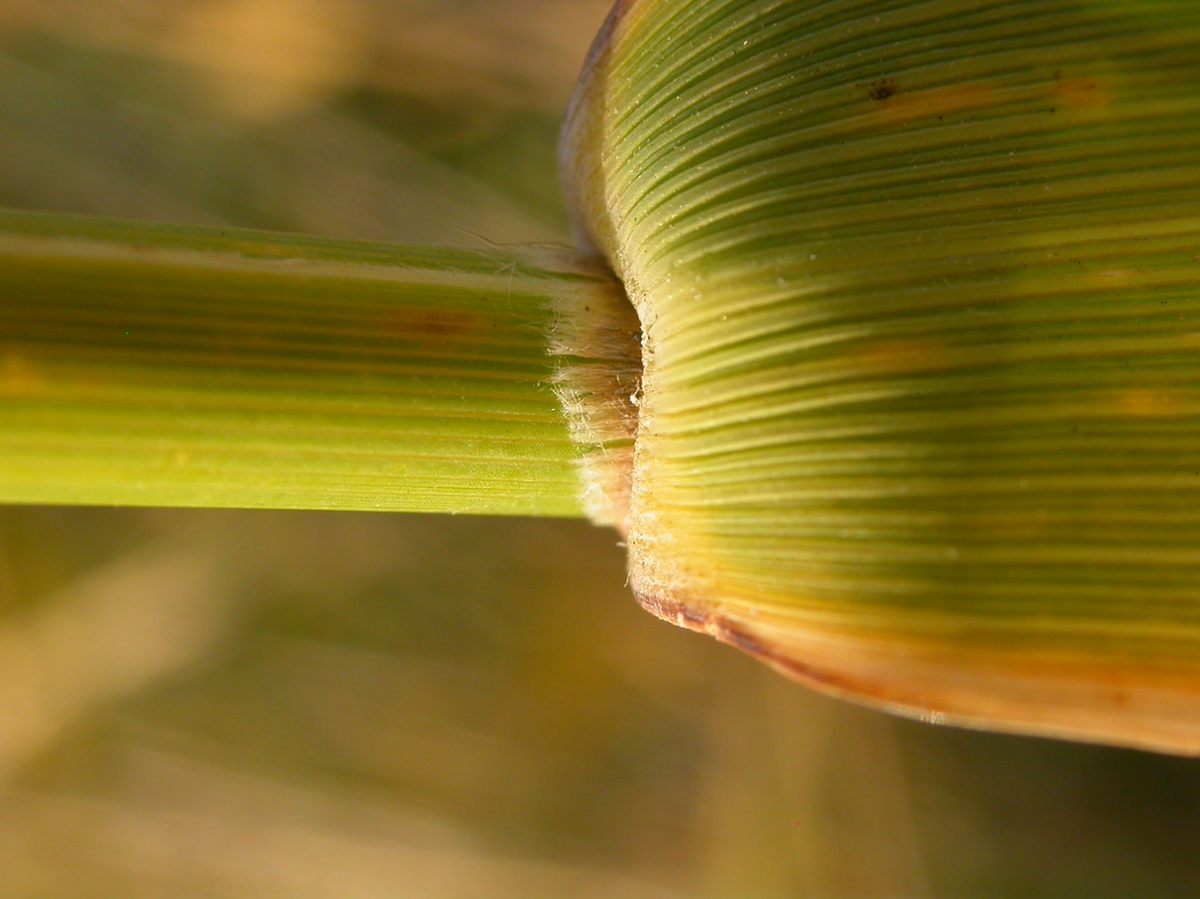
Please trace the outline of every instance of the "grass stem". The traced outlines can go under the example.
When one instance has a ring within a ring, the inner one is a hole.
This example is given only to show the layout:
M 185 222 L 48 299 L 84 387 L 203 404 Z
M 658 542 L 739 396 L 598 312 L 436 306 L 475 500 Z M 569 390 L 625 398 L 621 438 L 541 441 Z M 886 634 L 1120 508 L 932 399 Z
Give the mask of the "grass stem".
M 552 358 L 547 349 L 558 299 L 612 296 L 612 284 L 561 253 L 424 247 L 6 211 L 0 212 L 0 502 L 387 510 L 549 515 L 580 515 L 580 455 L 554 387 L 556 367 L 573 364 L 569 357 Z

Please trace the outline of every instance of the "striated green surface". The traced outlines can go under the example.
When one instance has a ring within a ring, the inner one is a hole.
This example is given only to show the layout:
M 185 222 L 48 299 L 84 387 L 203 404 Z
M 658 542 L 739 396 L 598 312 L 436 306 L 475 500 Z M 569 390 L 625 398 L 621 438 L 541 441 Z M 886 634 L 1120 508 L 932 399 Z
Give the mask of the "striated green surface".
M 593 61 L 567 133 L 580 214 L 593 241 L 615 264 L 646 324 L 645 382 L 631 518 L 635 586 L 649 605 L 707 628 L 835 689 L 994 724 L 1153 743 L 1129 721 L 1144 713 L 1167 729 L 1190 729 L 1174 702 L 1199 710 L 1200 666 L 1200 5 L 1072 0 L 885 2 L 782 0 L 635 0 L 621 5 Z M 1020 696 L 999 681 L 1011 673 L 1034 692 Z M 1200 749 L 1200 730 L 1169 738 Z M 923 681 L 914 658 L 944 672 Z M 952 697 L 941 680 L 967 679 Z
M 0 501 L 13 502 L 362 509 L 557 515 L 578 515 L 577 451 L 551 384 L 553 365 L 546 349 L 553 297 L 608 289 L 604 281 L 573 271 L 566 257 L 433 247 L 414 247 L 240 231 L 153 225 L 3 211 L 0 215 Z

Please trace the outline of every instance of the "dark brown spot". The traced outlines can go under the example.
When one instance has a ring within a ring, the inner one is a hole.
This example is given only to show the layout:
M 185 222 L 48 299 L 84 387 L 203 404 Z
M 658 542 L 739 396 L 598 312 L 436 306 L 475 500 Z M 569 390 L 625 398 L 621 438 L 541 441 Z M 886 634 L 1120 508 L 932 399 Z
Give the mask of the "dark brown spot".
M 868 94 L 871 100 L 878 101 L 883 101 L 895 95 L 899 90 L 895 80 L 887 78 L 870 83 Z

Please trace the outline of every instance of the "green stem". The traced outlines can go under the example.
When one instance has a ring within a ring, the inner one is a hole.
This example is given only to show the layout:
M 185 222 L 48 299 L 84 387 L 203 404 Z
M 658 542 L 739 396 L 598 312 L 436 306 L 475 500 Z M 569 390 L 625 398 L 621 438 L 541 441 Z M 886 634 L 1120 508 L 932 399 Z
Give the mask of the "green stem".
M 556 364 L 547 349 L 557 299 L 612 294 L 605 276 L 581 270 L 564 255 L 418 247 L 2 211 L 0 215 L 0 502 L 354 509 L 554 515 L 580 515 L 579 449 L 553 386 Z

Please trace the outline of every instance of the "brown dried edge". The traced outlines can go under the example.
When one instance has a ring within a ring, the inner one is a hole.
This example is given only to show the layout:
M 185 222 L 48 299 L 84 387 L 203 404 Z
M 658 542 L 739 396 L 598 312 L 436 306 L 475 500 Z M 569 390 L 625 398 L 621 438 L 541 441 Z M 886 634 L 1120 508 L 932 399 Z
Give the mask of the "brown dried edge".
M 758 659 L 793 680 L 825 694 L 929 723 L 1107 744 L 1180 755 L 1200 756 L 1200 723 L 1194 713 L 1197 703 L 1194 674 L 1163 665 L 1149 672 L 1143 659 L 1126 666 L 1097 662 L 1082 655 L 1017 653 L 947 642 L 869 638 L 844 630 L 827 630 L 765 614 L 755 620 L 705 609 L 692 601 L 637 592 L 638 602 L 654 615 L 688 629 L 707 634 Z M 785 641 L 770 630 L 787 633 Z

